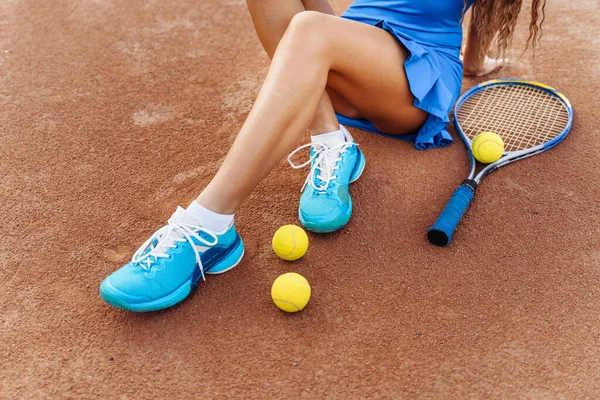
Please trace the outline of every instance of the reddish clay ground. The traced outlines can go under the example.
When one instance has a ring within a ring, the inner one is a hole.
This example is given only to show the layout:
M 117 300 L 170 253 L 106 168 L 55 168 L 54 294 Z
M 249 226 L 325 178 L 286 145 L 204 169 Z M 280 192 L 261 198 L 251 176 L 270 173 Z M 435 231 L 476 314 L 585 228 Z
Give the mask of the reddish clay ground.
M 439 249 L 426 242 L 425 232 L 468 169 L 463 147 L 457 144 L 446 149 L 419 152 L 409 144 L 355 131 L 368 160 L 365 176 L 350 189 L 357 205 L 351 224 L 336 234 L 312 236 L 308 255 L 294 265 L 277 259 L 270 249 L 270 237 L 279 225 L 296 222 L 298 191 L 305 176 L 282 163 L 241 208 L 236 222 L 248 248 L 244 262 L 230 273 L 207 280 L 191 298 L 169 311 L 139 315 L 108 307 L 98 297 L 98 285 L 105 276 L 127 261 L 139 244 L 164 223 L 178 204 L 187 205 L 214 174 L 252 103 L 268 66 L 243 1 L 4 0 L 0 4 L 0 216 L 3 234 L 0 243 L 0 398 L 325 398 L 599 398 L 600 278 L 600 190 L 598 89 L 600 82 L 600 10 L 596 0 L 550 1 L 542 47 L 534 60 L 525 55 L 501 75 L 533 78 L 561 89 L 572 101 L 577 115 L 571 136 L 555 150 L 496 172 L 484 184 L 450 248 Z M 304 312 L 289 316 L 276 309 L 269 298 L 270 284 L 278 274 L 291 270 L 304 274 L 313 285 L 313 299 Z M 521 25 L 513 55 L 520 53 L 526 29 Z

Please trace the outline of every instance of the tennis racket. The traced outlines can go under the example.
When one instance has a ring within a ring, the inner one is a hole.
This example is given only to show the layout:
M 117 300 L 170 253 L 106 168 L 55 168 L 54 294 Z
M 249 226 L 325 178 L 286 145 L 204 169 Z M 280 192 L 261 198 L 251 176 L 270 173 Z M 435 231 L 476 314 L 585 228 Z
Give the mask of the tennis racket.
M 470 162 L 470 174 L 454 193 L 434 225 L 427 231 L 427 236 L 432 245 L 445 246 L 451 241 L 452 235 L 472 200 L 477 187 L 483 178 L 493 171 L 507 164 L 541 153 L 554 147 L 564 139 L 571 129 L 573 118 L 572 106 L 566 97 L 556 90 L 543 84 L 516 79 L 498 79 L 482 83 L 472 88 L 459 98 L 454 108 L 454 122 L 456 129 L 467 149 Z M 488 131 L 495 132 L 504 140 L 505 151 L 499 160 L 486 166 L 476 175 L 476 163 L 472 153 L 472 140 L 477 134 Z

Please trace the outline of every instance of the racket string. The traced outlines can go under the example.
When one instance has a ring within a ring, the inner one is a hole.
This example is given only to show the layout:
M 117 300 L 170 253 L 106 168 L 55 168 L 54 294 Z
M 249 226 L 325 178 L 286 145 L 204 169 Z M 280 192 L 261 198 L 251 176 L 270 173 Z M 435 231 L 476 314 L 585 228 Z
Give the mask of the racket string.
M 549 122 L 548 120 L 543 128 L 542 132 L 545 132 L 543 137 L 541 138 L 542 142 L 546 142 L 552 139 L 549 135 L 552 132 L 551 127 L 561 125 L 557 123 L 561 114 L 560 112 L 560 108 L 557 108 L 558 102 L 553 102 L 549 105 L 553 108 L 549 111 L 553 116 L 552 121 L 548 127 Z M 565 119 L 564 124 L 565 126 L 567 122 Z M 559 105 L 562 107 L 562 104 Z
M 534 97 L 537 97 L 538 103 L 535 105 L 538 107 L 530 107 L 531 114 L 535 114 L 534 111 L 539 111 L 540 108 L 545 108 L 547 113 L 547 106 L 553 98 L 549 96 L 544 95 L 544 93 L 538 90 L 532 88 L 528 88 L 535 92 Z M 538 136 L 536 139 L 536 135 L 530 135 L 527 137 L 522 137 L 519 143 L 517 143 L 519 148 L 529 148 L 534 146 L 538 144 L 535 139 L 539 140 L 540 144 L 544 142 L 543 138 Z M 548 131 L 542 130 L 545 128 L 552 128 L 548 126 L 550 119 L 541 119 L 537 120 L 533 120 L 536 124 L 535 131 L 541 134 L 542 132 L 546 138 L 548 135 Z M 539 126 L 542 123 L 544 123 L 544 127 Z
M 521 95 L 520 100 L 526 96 L 530 96 L 531 100 L 531 107 L 528 107 L 526 112 L 522 117 L 524 121 L 528 122 L 527 126 L 522 131 L 533 131 L 534 129 L 530 125 L 536 121 L 531 118 L 539 111 L 539 106 L 538 102 L 540 101 L 539 96 L 541 92 L 539 91 L 535 91 L 531 88 L 526 87 L 524 90 L 519 93 Z M 519 135 L 518 133 L 512 135 L 511 138 L 510 145 L 518 149 L 528 148 L 527 145 L 531 140 L 536 138 L 532 135 L 527 137 L 524 135 Z M 518 128 L 518 124 L 515 124 L 515 129 Z M 515 117 L 515 122 L 517 119 Z M 540 100 L 542 101 L 545 99 Z
M 458 124 L 470 141 L 479 133 L 486 131 L 491 131 L 500 135 L 504 141 L 506 151 L 516 151 L 534 147 L 549 141 L 563 132 L 569 121 L 569 117 L 566 107 L 558 97 L 543 90 L 534 87 L 521 85 L 500 85 L 489 87 L 475 94 L 465 101 L 457 111 Z

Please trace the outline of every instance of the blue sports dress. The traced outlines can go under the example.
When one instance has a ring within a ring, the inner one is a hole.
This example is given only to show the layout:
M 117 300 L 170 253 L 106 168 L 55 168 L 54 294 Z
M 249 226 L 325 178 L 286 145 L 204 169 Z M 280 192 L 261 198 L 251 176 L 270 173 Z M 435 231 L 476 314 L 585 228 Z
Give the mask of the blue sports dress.
M 463 70 L 459 57 L 462 40 L 462 20 L 464 13 L 476 0 L 468 0 L 466 9 L 463 0 L 356 0 L 341 17 L 375 26 L 387 31 L 395 37 L 410 53 L 404 65 L 410 89 L 415 98 L 414 105 L 430 114 L 418 133 L 393 137 L 414 142 L 416 147 L 421 150 L 446 146 L 452 143 L 452 139 L 446 129 L 449 122 L 449 113 L 460 94 Z M 358 120 L 337 115 L 342 124 L 382 134 L 371 122 L 365 119 Z

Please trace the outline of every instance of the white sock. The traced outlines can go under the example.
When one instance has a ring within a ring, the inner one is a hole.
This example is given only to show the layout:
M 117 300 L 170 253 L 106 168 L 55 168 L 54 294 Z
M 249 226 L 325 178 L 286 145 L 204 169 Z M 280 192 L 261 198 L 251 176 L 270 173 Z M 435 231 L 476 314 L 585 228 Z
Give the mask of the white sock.
M 229 215 L 216 213 L 202 206 L 195 201 L 194 201 L 188 206 L 187 211 L 198 218 L 202 222 L 202 226 L 207 228 L 217 233 L 222 232 L 229 228 L 233 224 L 234 214 Z
M 353 141 L 352 137 L 346 128 L 342 125 L 340 125 L 340 129 L 332 132 L 311 136 L 311 143 L 321 143 L 326 145 L 329 147 L 333 147 L 347 141 Z

